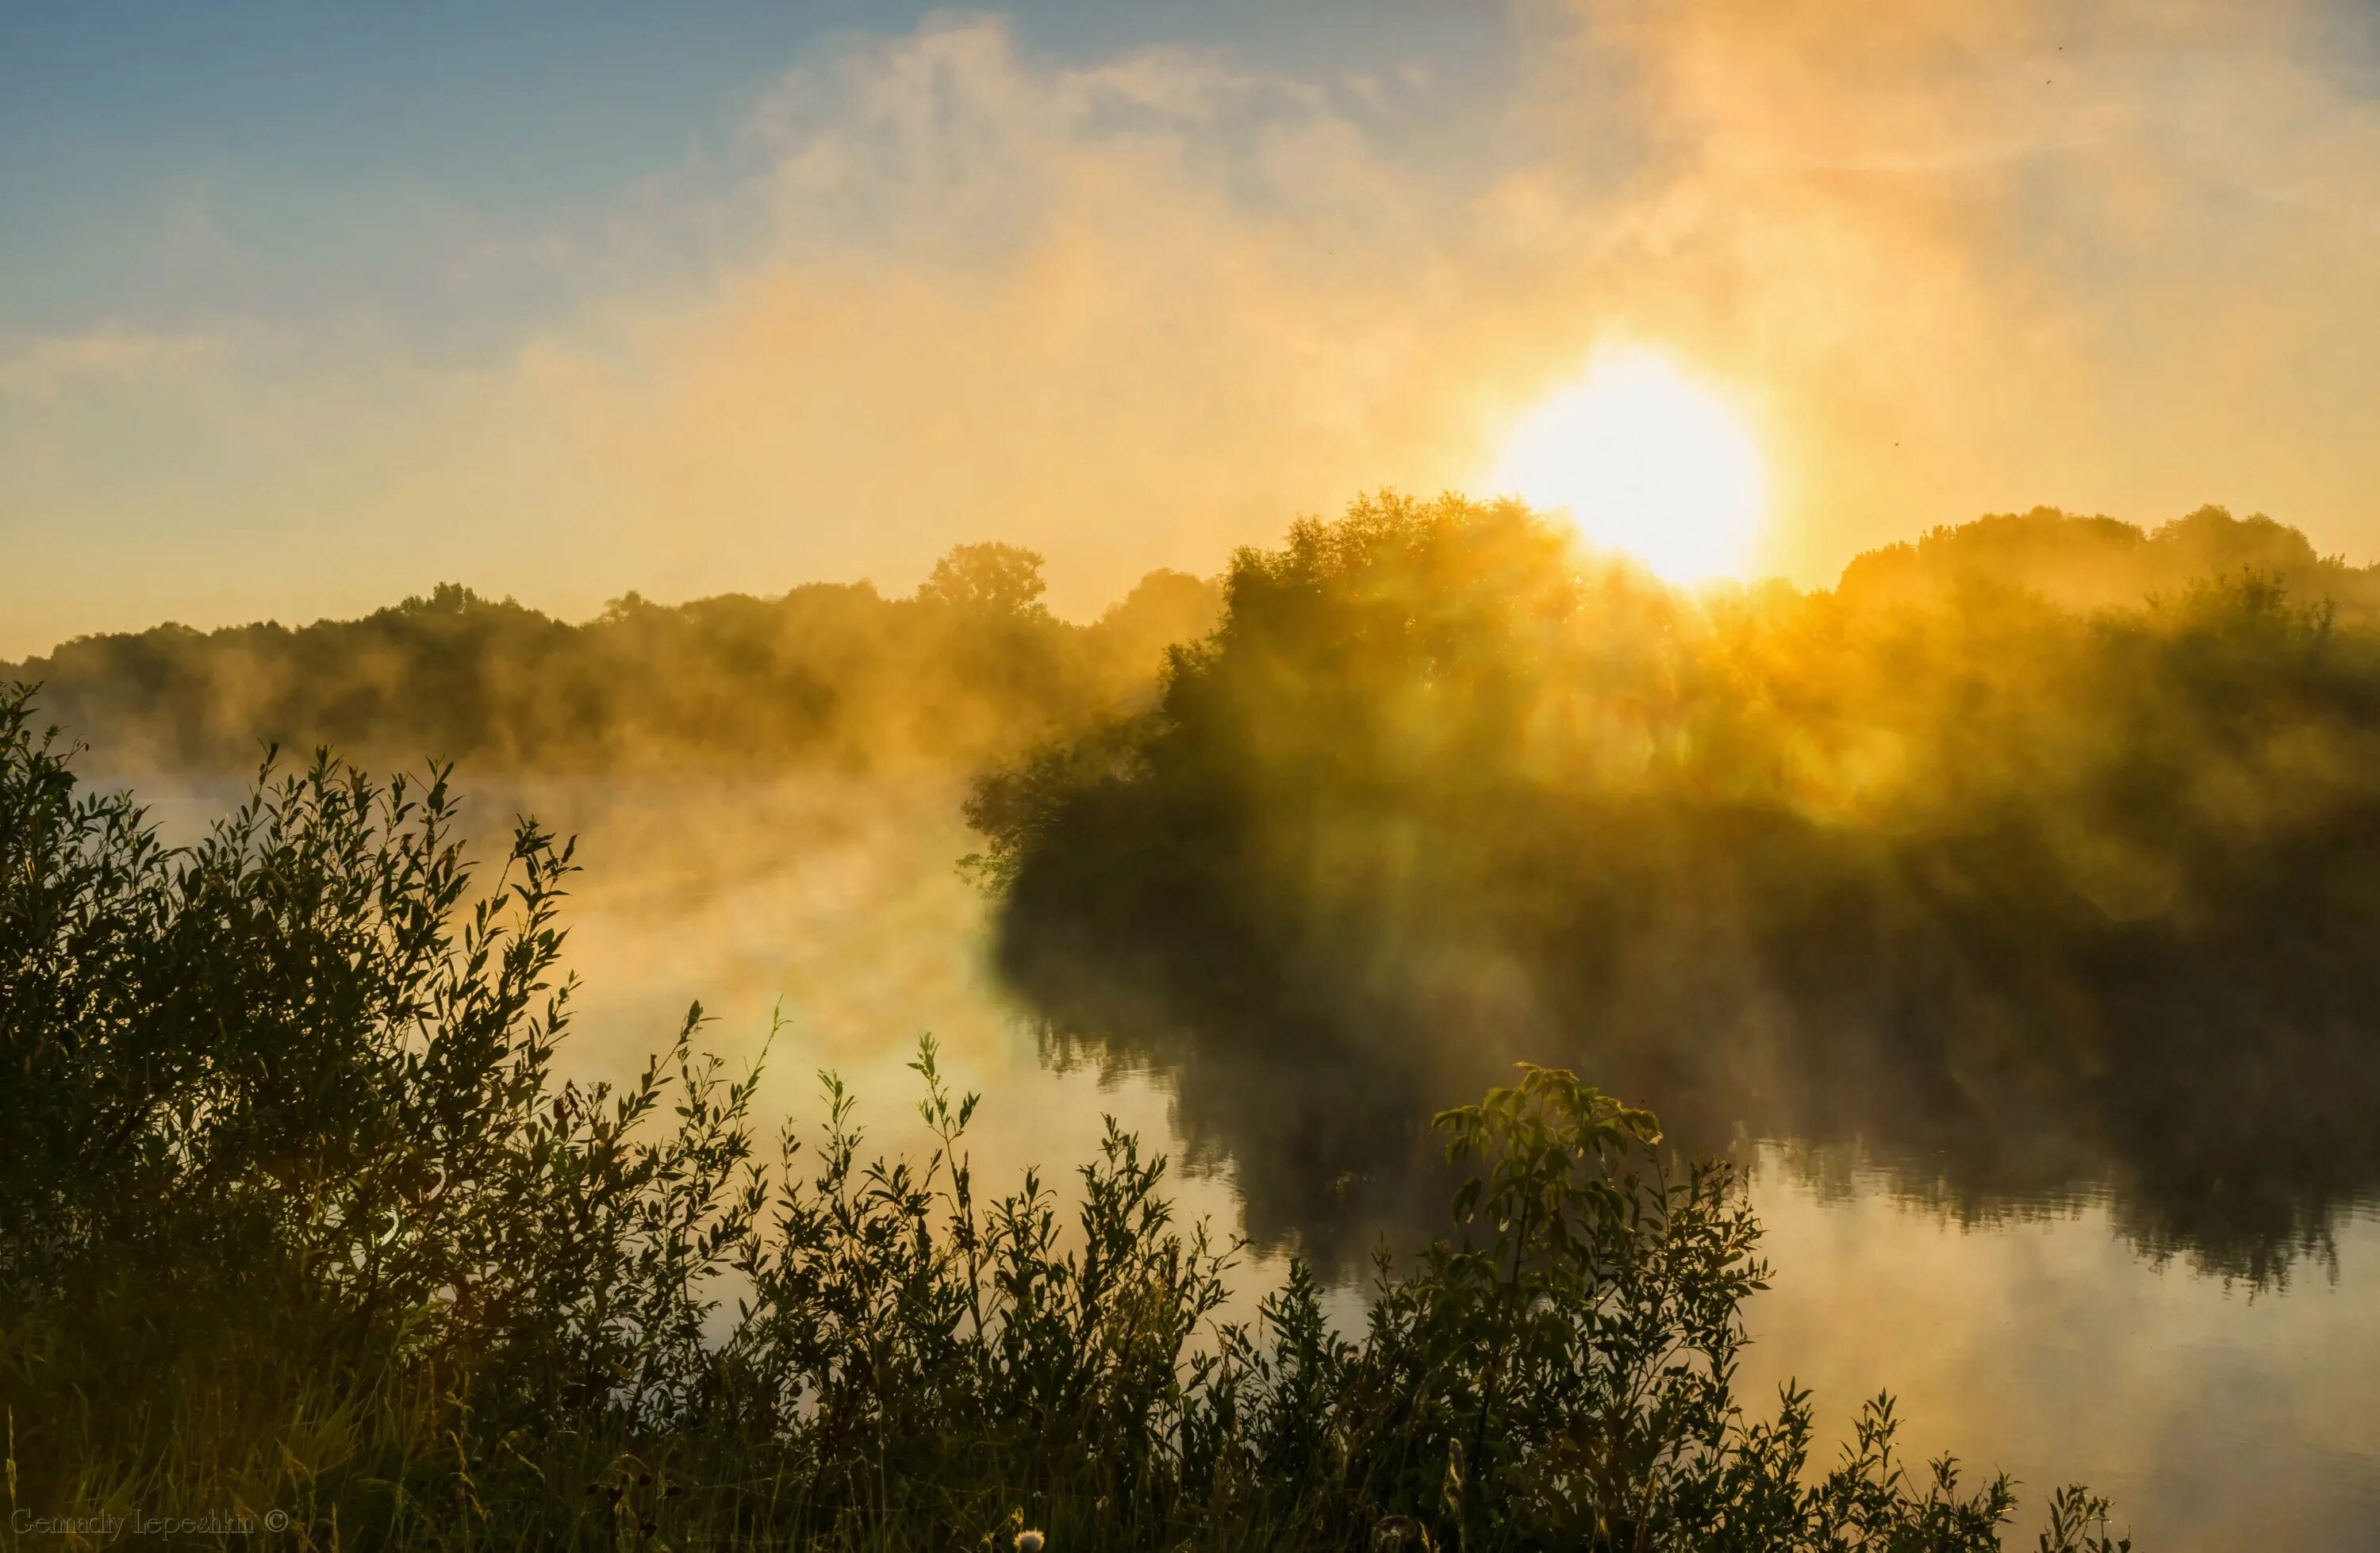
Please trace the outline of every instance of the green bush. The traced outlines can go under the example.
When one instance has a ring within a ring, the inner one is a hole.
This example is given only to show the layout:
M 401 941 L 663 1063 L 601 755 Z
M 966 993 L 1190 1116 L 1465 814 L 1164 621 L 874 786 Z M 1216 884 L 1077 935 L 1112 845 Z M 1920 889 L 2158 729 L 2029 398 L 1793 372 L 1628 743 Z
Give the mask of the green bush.
M 492 892 L 474 893 L 445 774 L 382 787 L 330 759 L 261 782 L 248 803 L 189 849 L 164 848 L 128 794 L 85 794 L 22 687 L 0 700 L 0 1370 L 11 1514 L 286 1514 L 289 1540 L 318 1547 L 983 1547 L 1031 1523 L 1059 1547 L 1994 1548 L 2014 1503 L 2005 1479 L 1965 1491 L 1947 1461 L 1912 1478 L 1895 1457 L 1889 1401 L 1872 1403 L 1840 1466 L 1813 1473 L 1809 1400 L 1789 1389 L 1773 1421 L 1750 1422 L 1730 1394 L 1744 1296 L 1764 1285 L 1755 1225 L 1722 1165 L 1678 1166 L 1649 1117 L 1547 1068 L 1439 1119 L 1451 1155 L 1469 1171 L 1448 1238 L 1402 1273 L 1383 1261 L 1361 1340 L 1334 1334 L 1302 1268 L 1244 1326 L 1217 1322 L 1238 1247 L 1172 1219 L 1164 1164 L 1112 1127 L 1066 1211 L 1037 1175 L 996 1199 L 978 1196 L 964 1143 L 977 1098 L 950 1095 L 927 1041 L 916 1062 L 937 1144 L 922 1161 L 872 1159 L 833 1080 L 818 1139 L 763 1162 L 753 1146 L 753 1080 L 695 1054 L 696 1010 L 667 1051 L 622 1094 L 557 1077 L 570 986 L 556 978 L 570 849 L 525 822 Z M 2104 1547 L 2105 1506 L 2069 1490 L 2044 1547 Z

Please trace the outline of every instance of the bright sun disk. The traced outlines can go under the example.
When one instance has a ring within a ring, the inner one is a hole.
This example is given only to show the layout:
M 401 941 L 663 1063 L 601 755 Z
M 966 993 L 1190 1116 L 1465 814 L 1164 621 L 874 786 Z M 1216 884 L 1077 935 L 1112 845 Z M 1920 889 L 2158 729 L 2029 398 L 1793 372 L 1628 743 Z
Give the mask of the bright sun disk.
M 1543 509 L 1566 511 L 1590 543 L 1627 552 L 1668 582 L 1685 585 L 1741 575 L 1750 563 L 1766 512 L 1765 471 L 1757 445 L 1726 406 L 1655 352 L 1598 352 L 1583 380 L 1548 399 L 1512 429 L 1491 479 L 1493 487 Z

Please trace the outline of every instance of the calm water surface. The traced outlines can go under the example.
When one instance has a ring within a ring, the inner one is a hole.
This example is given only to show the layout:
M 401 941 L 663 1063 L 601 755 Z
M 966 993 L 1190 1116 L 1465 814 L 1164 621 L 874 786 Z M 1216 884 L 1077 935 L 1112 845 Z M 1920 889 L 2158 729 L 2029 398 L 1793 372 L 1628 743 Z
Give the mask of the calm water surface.
M 2127 1237 L 2110 1196 L 2088 1186 L 1953 1212 L 1909 1189 L 1912 1172 L 1781 1140 L 1750 1142 L 1743 1150 L 1776 1279 L 1746 1313 L 1755 1341 L 1741 1375 L 1740 1399 L 1755 1403 L 1790 1375 L 1816 1394 L 1822 1440 L 1841 1438 L 1861 1398 L 1893 1389 L 1912 1456 L 1954 1451 L 1977 1477 L 2003 1469 L 2022 1481 L 2029 1511 L 2053 1483 L 2077 1478 L 2111 1496 L 2139 1547 L 2380 1548 L 2380 1222 L 2368 1199 L 2330 1216 L 2327 1239 L 2262 1286 L 2204 1271 L 2188 1254 L 2147 1255 Z M 986 1093 L 973 1138 L 979 1178 L 990 1186 L 1038 1163 L 1056 1183 L 1092 1151 L 1105 1113 L 1185 1159 L 1183 1206 L 1236 1231 L 1247 1189 L 1228 1152 L 1181 1137 L 1171 1079 L 1148 1068 L 1052 1071 L 1037 1023 L 1002 996 L 987 968 L 983 902 L 952 867 L 969 844 L 950 784 L 815 782 L 768 787 L 545 784 L 477 797 L 481 824 L 522 807 L 582 837 L 571 956 L 584 983 L 570 1066 L 588 1076 L 628 1077 L 698 998 L 711 1014 L 710 1045 L 733 1058 L 758 1054 L 781 1013 L 763 1095 L 771 1116 L 816 1117 L 814 1072 L 832 1067 L 853 1084 L 877 1140 L 892 1148 L 915 1140 L 913 1044 L 931 1031 L 955 1082 Z M 1248 1255 L 1241 1279 L 1243 1309 L 1283 1265 L 1281 1250 Z

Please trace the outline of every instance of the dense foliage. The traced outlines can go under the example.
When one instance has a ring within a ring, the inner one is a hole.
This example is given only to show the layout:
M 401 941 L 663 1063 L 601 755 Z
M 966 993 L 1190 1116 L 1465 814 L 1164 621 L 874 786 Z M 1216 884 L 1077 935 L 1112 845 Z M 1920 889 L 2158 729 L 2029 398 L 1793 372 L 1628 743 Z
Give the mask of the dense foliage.
M 1218 608 L 1213 586 L 1176 572 L 1154 572 L 1095 624 L 1077 627 L 1043 609 L 1039 555 L 1004 544 L 957 547 L 911 599 L 885 599 L 868 584 L 809 584 L 773 599 L 732 594 L 667 608 L 629 593 L 581 625 L 450 585 L 362 618 L 289 628 L 271 622 L 205 632 L 168 624 L 139 634 L 79 637 L 8 672 L 42 684 L 48 710 L 84 739 L 108 771 L 245 772 L 266 742 L 298 750 L 331 745 L 358 758 L 402 766 L 428 753 L 483 769 L 617 771 L 643 767 L 725 767 L 775 771 L 807 764 L 876 770 L 912 763 L 958 769 L 1093 721 L 1146 689 L 1167 644 L 1203 634 Z
M 2380 1080 L 2380 635 L 2339 600 L 2369 599 L 2372 575 L 2317 560 L 2294 530 L 2206 510 L 2155 532 L 2050 514 L 1988 519 L 1861 559 L 1831 593 L 1767 587 L 1691 601 L 1628 568 L 1582 557 L 1568 531 L 1517 506 L 1377 498 L 1233 562 L 1223 624 L 1205 644 L 1176 651 L 1159 705 L 993 772 L 974 795 L 986 873 L 1003 890 L 1003 961 L 1075 1048 L 1172 1064 L 1190 1132 L 1241 1158 L 1260 1235 L 1347 1217 L 1320 1183 L 1391 1180 L 1427 1099 L 1514 1055 L 1549 1054 L 1656 1102 L 1681 1133 L 1715 1147 L 1742 1134 L 1860 1141 L 1913 1161 L 1914 1185 L 1969 1202 L 2109 1181 L 2132 1233 L 2261 1278 L 2322 1237 L 2326 1207 L 2380 1181 L 2380 1147 L 2366 1120 Z M 2289 580 L 2336 583 L 2338 595 L 2299 597 Z
M 2259 514 L 2237 520 L 2222 507 L 2206 506 L 2150 530 L 2104 516 L 2078 516 L 2046 507 L 1936 528 L 1913 541 L 1892 544 L 1859 555 L 1845 568 L 1838 591 L 1860 602 L 1938 601 L 1944 593 L 1982 587 L 2026 593 L 2072 612 L 2137 608 L 2155 596 L 2175 597 L 2208 578 L 2255 573 L 2296 597 L 2326 601 L 2351 625 L 2380 625 L 2380 565 L 2351 567 L 2341 558 L 2322 556 L 2301 531 Z
M 19 691 L 0 701 L 0 1367 L 11 1515 L 45 1520 L 125 1511 L 286 1518 L 286 1540 L 320 1547 L 985 1546 L 1030 1523 L 1066 1547 L 1294 1547 L 1972 1549 L 1997 1547 L 2013 1498 L 2004 1480 L 1964 1489 L 1949 1462 L 1911 1475 L 1893 1453 L 1890 1403 L 1874 1403 L 1838 1467 L 1811 1469 L 1809 1400 L 1789 1391 L 1774 1420 L 1749 1420 L 1730 1393 L 1743 1297 L 1764 1280 L 1755 1225 L 1722 1167 L 1675 1165 L 1649 1117 L 1545 1068 L 1439 1120 L 1466 1183 L 1448 1237 L 1402 1274 L 1385 1265 L 1359 1340 L 1329 1329 L 1313 1278 L 1300 1271 L 1245 1328 L 1216 1323 L 1234 1251 L 1171 1217 L 1163 1162 L 1113 1131 L 1065 1205 L 1035 1176 L 996 1199 L 978 1195 L 963 1137 L 977 1101 L 947 1093 L 928 1044 L 917 1062 L 938 1145 L 923 1161 L 868 1160 L 839 1086 L 812 1147 L 764 1163 L 752 1142 L 752 1083 L 694 1053 L 695 1021 L 625 1094 L 557 1078 L 570 988 L 554 982 L 570 850 L 525 824 L 493 890 L 478 893 L 452 840 L 455 802 L 444 778 L 382 787 L 331 761 L 261 783 L 250 801 L 188 851 L 163 848 L 128 795 L 86 792 Z M 2104 1508 L 2077 1488 L 2055 1496 L 2045 1548 L 2104 1547 Z

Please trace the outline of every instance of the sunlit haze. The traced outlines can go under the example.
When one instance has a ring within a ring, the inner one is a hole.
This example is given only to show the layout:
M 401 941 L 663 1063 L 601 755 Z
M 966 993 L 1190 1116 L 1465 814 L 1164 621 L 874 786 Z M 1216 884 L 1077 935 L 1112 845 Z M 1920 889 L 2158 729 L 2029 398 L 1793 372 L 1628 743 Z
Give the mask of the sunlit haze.
M 180 1528 L 212 1545 L 1213 1553 L 1625 1546 L 1637 1553 L 2380 1550 L 2380 0 L 0 0 L 0 1392 L 14 1549 Z
M 1667 581 L 1686 584 L 1741 575 L 1752 559 L 1766 504 L 1765 475 L 1759 449 L 1727 406 L 1657 352 L 1633 350 L 1600 354 L 1581 382 L 1553 395 L 1515 427 L 1493 474 L 1490 485 L 1538 507 L 1567 512 L 1592 544 L 1633 555 Z
M 309 7 L 274 0 L 146 4 L 0 6 L 0 658 L 40 652 L 79 632 L 355 614 L 450 579 L 579 620 L 631 588 L 662 601 L 860 577 L 905 594 L 952 544 L 999 539 L 1044 552 L 1053 609 L 1085 619 L 1160 564 L 1211 576 L 1232 550 L 1378 487 L 1482 494 L 1507 434 L 1608 340 L 1654 344 L 1692 381 L 1758 406 L 1768 516 L 1753 570 L 1829 587 L 1853 555 L 1944 524 L 2042 503 L 2153 526 L 2209 502 L 2275 516 L 2350 560 L 2378 553 L 2380 284 L 2371 170 L 2380 164 L 2380 14 L 2362 3 L 1912 6 L 1605 3 L 1090 5 L 1038 0 L 977 13 L 887 3 Z

